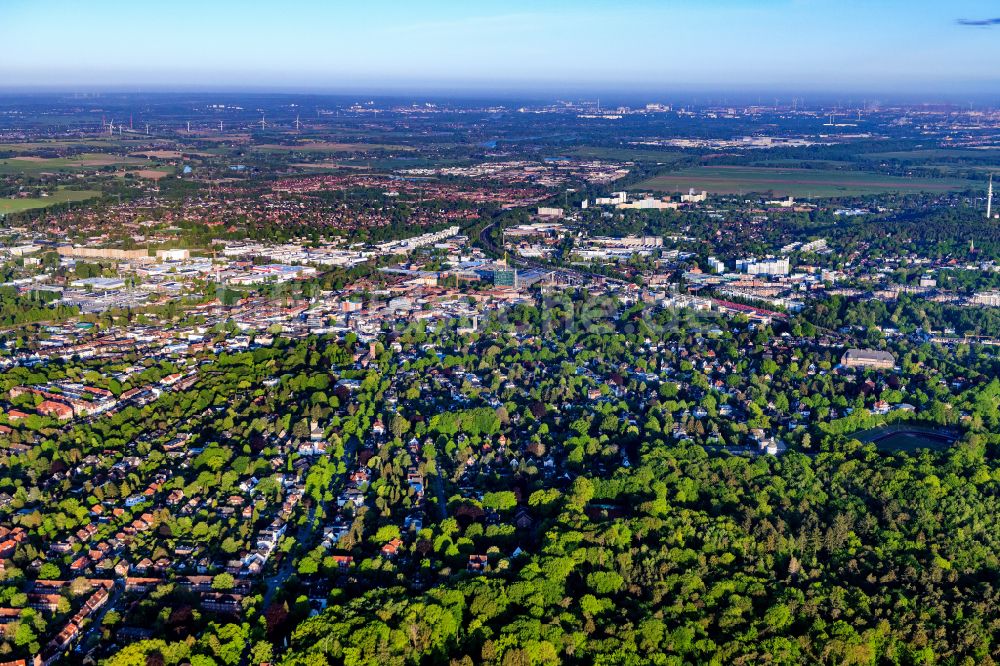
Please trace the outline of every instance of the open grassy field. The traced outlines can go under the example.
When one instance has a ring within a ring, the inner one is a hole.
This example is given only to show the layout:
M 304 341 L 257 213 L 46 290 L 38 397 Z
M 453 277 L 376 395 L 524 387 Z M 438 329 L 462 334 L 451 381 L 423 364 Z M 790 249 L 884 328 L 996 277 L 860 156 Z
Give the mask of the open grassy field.
M 171 166 L 158 169 L 140 169 L 127 172 L 122 172 L 123 177 L 127 173 L 131 173 L 141 178 L 155 180 L 159 180 L 172 174 L 177 170 Z
M 236 133 L 238 134 L 212 135 L 198 136 L 197 139 L 201 141 L 217 143 L 249 143 L 251 139 L 250 134 L 244 133 Z
M 349 164 L 327 160 L 325 161 L 306 163 L 293 163 L 288 165 L 289 167 L 308 171 L 313 170 L 318 170 L 357 169 L 362 169 L 369 168 L 365 165 L 355 164 Z
M 150 139 L 136 138 L 131 135 L 125 136 L 109 136 L 103 135 L 87 138 L 56 140 L 47 140 L 23 142 L 0 143 L 0 153 L 12 152 L 18 154 L 29 154 L 34 152 L 73 149 L 98 149 L 124 147 L 139 145 L 148 145 Z
M 804 166 L 812 169 L 819 168 L 837 169 L 851 166 L 851 162 L 842 160 L 810 159 L 796 159 L 786 158 L 784 159 L 763 159 L 753 161 L 750 166 L 772 167 L 793 168 Z
M 639 183 L 631 189 L 670 192 L 686 191 L 691 188 L 722 194 L 770 193 L 777 196 L 821 197 L 857 196 L 890 192 L 937 192 L 956 191 L 978 186 L 977 182 L 955 178 L 904 178 L 864 172 L 834 170 L 729 166 L 696 167 L 659 175 Z
M 100 153 L 84 153 L 70 157 L 49 158 L 36 156 L 21 156 L 14 158 L 0 159 L 0 174 L 33 174 L 47 172 L 63 172 L 87 169 L 94 169 L 106 166 L 119 166 L 145 164 L 148 160 Z
M 346 143 L 311 141 L 293 145 L 271 144 L 262 144 L 254 146 L 253 150 L 265 152 L 304 152 L 327 153 L 346 153 L 380 151 L 411 151 L 415 148 L 403 145 L 386 144 Z
M 32 209 L 42 208 L 62 203 L 80 201 L 100 196 L 101 192 L 93 190 L 72 190 L 60 189 L 48 197 L 11 199 L 7 198 L 0 198 L 0 214 L 14 213 Z
M 559 153 L 571 156 L 588 159 L 602 159 L 619 161 L 651 162 L 668 164 L 677 162 L 685 156 L 679 153 L 665 150 L 633 148 L 618 148 L 594 146 L 577 146 L 558 151 Z
M 146 151 L 132 153 L 131 156 L 141 158 L 160 159 L 165 160 L 182 158 L 185 153 L 177 150 L 148 150 Z
M 882 160 L 896 160 L 904 162 L 913 161 L 922 161 L 936 159 L 961 159 L 984 160 L 996 160 L 1000 166 L 1000 150 L 932 148 L 934 149 L 918 149 L 910 151 L 896 151 L 859 154 L 860 158 Z
M 36 151 L 53 150 L 64 150 L 72 148 L 85 148 L 92 147 L 93 144 L 80 140 L 52 140 L 48 141 L 27 142 L 7 143 L 0 143 L 0 153 L 28 153 Z

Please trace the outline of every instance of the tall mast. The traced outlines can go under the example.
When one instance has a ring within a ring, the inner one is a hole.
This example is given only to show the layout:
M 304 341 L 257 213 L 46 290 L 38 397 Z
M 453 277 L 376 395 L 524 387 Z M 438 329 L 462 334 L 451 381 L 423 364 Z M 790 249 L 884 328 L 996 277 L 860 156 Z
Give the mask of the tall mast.
M 991 219 L 992 198 L 993 194 L 992 179 L 992 174 L 990 174 L 989 180 L 987 202 L 986 219 Z

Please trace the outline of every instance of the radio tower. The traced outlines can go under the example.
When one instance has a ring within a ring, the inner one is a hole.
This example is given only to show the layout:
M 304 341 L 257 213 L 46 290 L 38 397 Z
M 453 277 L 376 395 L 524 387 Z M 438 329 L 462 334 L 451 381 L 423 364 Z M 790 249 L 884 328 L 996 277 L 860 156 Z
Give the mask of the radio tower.
M 992 174 L 990 174 L 989 180 L 987 201 L 986 218 L 987 220 L 991 219 L 992 198 L 993 194 L 992 179 Z

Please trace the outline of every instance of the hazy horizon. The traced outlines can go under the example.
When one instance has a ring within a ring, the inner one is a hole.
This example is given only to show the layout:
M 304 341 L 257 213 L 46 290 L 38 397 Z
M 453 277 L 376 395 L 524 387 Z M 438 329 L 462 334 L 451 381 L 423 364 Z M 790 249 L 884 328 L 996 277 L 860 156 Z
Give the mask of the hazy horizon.
M 887 96 L 939 100 L 991 100 L 1000 94 L 1000 78 L 992 65 L 1000 55 L 1000 32 L 988 3 L 966 0 L 951 3 L 784 0 L 695 2 L 635 0 L 614 5 L 591 1 L 478 3 L 426 2 L 418 6 L 381 0 L 358 7 L 298 0 L 283 3 L 218 1 L 207 5 L 181 0 L 165 8 L 106 0 L 85 3 L 12 0 L 0 6 L 0 18 L 9 30 L 0 48 L 0 89 L 8 91 L 243 91 L 366 94 L 380 91 L 461 95 L 547 93 L 547 97 L 572 94 L 754 94 Z
M 337 87 L 225 85 L 207 86 L 165 84 L 158 86 L 8 86 L 0 85 L 0 94 L 9 97 L 59 97 L 69 100 L 96 100 L 118 96 L 213 96 L 238 98 L 248 96 L 296 97 L 329 99 L 341 103 L 356 103 L 374 100 L 380 103 L 427 103 L 543 105 L 561 102 L 578 103 L 600 103 L 604 108 L 659 103 L 687 106 L 717 106 L 734 105 L 789 106 L 793 101 L 798 108 L 918 106 L 922 105 L 991 108 L 1000 105 L 1000 93 L 895 91 L 818 89 L 814 90 L 782 90 L 728 87 L 697 89 L 678 87 L 645 88 L 581 87 L 556 87 L 529 84 L 501 86 L 470 83 L 465 86 L 434 85 L 399 82 L 393 83 Z

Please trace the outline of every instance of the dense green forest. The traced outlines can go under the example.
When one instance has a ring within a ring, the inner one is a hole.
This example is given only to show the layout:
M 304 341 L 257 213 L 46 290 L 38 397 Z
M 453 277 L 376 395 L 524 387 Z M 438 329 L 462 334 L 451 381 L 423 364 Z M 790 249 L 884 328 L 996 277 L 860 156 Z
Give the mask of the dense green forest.
M 453 579 L 416 596 L 402 582 L 355 596 L 350 589 L 340 592 L 342 601 L 296 628 L 284 664 L 674 664 L 690 663 L 989 664 L 996 653 L 1000 603 L 996 587 L 1000 530 L 996 525 L 1000 466 L 976 437 L 945 454 L 887 456 L 870 447 L 853 446 L 813 458 L 796 453 L 779 459 L 709 456 L 699 446 L 645 446 L 642 464 L 604 481 L 579 477 L 567 492 L 537 491 L 528 502 L 546 517 L 536 554 L 505 559 L 494 576 Z M 108 664 L 131 664 L 150 652 L 190 655 L 193 645 L 141 643 L 126 649 Z

